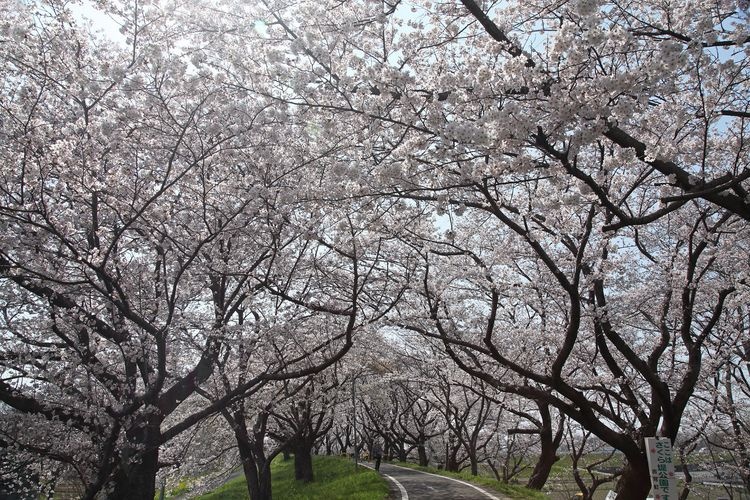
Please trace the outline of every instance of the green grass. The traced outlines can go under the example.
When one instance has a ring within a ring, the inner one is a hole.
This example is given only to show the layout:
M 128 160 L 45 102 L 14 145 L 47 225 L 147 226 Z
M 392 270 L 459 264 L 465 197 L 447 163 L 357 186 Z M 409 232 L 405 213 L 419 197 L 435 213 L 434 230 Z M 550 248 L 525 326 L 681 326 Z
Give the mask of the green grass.
M 361 468 L 355 473 L 352 462 L 342 457 L 317 456 L 313 458 L 314 482 L 307 484 L 297 482 L 294 478 L 293 461 L 275 460 L 272 465 L 272 492 L 274 498 L 286 500 L 382 500 L 386 498 L 389 490 L 385 480 L 372 470 Z M 202 496 L 196 498 L 202 500 L 248 500 L 248 494 L 244 477 L 239 477 Z
M 448 477 L 456 478 L 468 482 L 479 485 L 498 492 L 510 498 L 521 499 L 539 500 L 549 498 L 541 492 L 523 487 L 518 485 L 506 484 L 496 480 L 492 477 L 480 475 L 476 476 L 471 475 L 469 471 L 457 472 L 450 472 L 430 467 L 423 467 L 416 464 L 403 462 L 395 462 L 396 465 L 407 467 Z
M 248 500 L 249 496 L 244 476 L 231 480 L 206 494 L 196 497 L 196 499 L 203 500 Z
M 548 479 L 545 485 L 544 490 L 550 499 L 555 500 L 567 500 L 579 492 L 579 488 L 574 479 L 573 472 L 572 457 L 567 454 L 561 454 L 560 459 L 553 465 Z M 585 482 L 589 483 L 589 478 L 584 469 L 586 465 L 603 460 L 610 455 L 597 452 L 593 452 L 583 456 L 580 460 L 578 465 L 581 469 L 581 473 Z M 614 489 L 616 483 L 610 482 L 599 486 L 594 494 L 594 500 L 603 500 L 610 489 Z M 601 468 L 620 466 L 623 464 L 624 457 L 620 454 L 614 454 L 607 462 L 600 465 Z M 520 480 L 529 479 L 527 475 Z
M 185 494 L 190 491 L 190 479 L 183 479 L 179 481 L 178 485 L 168 492 L 166 496 L 168 498 L 173 497 L 177 497 Z M 158 492 L 157 497 L 158 499 Z

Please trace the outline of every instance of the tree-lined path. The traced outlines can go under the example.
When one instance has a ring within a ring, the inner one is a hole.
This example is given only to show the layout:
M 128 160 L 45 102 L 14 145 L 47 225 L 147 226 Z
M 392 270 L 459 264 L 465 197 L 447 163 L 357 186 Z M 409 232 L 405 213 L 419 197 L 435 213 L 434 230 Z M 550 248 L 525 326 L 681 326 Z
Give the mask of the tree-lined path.
M 382 464 L 379 471 L 390 480 L 392 488 L 392 498 L 404 500 L 437 500 L 441 499 L 460 500 L 484 500 L 488 499 L 501 500 L 506 498 L 495 493 L 491 493 L 475 485 L 460 480 L 390 464 Z M 372 467 L 370 463 L 365 466 Z
M 721 471 L 750 490 L 750 5 L 747 0 L 502 0 L 191 0 L 0 0 L 0 490 L 37 498 L 73 484 L 83 500 L 153 500 L 158 485 L 179 490 L 189 478 L 206 485 L 242 464 L 251 500 L 293 499 L 273 490 L 270 465 L 278 454 L 294 455 L 294 479 L 304 486 L 325 480 L 313 467 L 314 455 L 349 456 L 378 442 L 387 461 L 444 464 L 445 471 L 490 472 L 496 481 L 540 491 L 563 475 L 573 492 L 592 500 L 608 484 L 619 500 L 644 500 L 652 494 L 646 437 L 665 437 L 686 479 L 672 495 L 717 497 L 689 473 L 692 466 Z

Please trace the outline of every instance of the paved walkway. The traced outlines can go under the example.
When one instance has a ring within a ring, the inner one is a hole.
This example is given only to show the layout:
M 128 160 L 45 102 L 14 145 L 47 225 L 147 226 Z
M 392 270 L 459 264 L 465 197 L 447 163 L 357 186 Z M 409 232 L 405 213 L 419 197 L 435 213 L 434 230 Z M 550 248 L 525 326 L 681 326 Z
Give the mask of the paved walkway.
M 392 498 L 404 500 L 507 500 L 499 494 L 489 491 L 467 482 L 452 478 L 437 475 L 390 464 L 382 463 L 379 472 L 391 482 Z M 372 468 L 372 463 L 366 463 L 362 465 Z

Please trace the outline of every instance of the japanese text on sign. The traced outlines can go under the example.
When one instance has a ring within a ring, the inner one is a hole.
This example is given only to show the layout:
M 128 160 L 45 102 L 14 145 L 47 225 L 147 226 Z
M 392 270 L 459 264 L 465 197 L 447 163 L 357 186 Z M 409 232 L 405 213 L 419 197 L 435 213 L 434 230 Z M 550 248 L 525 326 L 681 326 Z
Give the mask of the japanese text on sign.
M 652 487 L 652 495 L 655 500 L 677 500 L 676 483 L 671 443 L 670 439 L 666 438 L 647 437 L 645 440 L 649 470 Z

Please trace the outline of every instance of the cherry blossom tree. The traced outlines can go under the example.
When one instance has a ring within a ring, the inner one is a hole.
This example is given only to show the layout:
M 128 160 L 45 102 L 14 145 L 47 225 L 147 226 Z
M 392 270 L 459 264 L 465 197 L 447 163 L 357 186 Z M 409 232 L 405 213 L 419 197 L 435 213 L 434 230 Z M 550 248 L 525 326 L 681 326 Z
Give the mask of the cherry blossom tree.
M 360 138 L 363 159 L 368 158 L 377 173 L 399 182 L 390 185 L 401 193 L 465 181 L 468 173 L 487 180 L 504 173 L 550 175 L 583 186 L 590 196 L 613 213 L 607 229 L 645 224 L 701 198 L 748 220 L 747 112 L 747 13 L 741 2 L 694 1 L 689 7 L 646 2 L 626 5 L 596 0 L 560 3 L 540 1 L 479 4 L 473 0 L 440 3 L 424 1 L 364 2 L 263 2 L 262 14 L 267 38 L 290 49 L 273 48 L 278 63 L 276 84 L 252 88 L 294 108 L 318 111 L 344 125 L 345 135 Z M 585 154 L 602 155 L 602 162 L 582 161 Z M 382 192 L 382 178 L 376 176 L 370 184 Z
M 690 433 L 680 445 L 681 454 L 687 455 L 700 445 L 707 445 L 708 449 L 716 451 L 715 457 L 732 457 L 728 463 L 721 459 L 715 460 L 722 464 L 708 463 L 709 468 L 717 470 L 720 475 L 728 474 L 741 479 L 746 488 L 750 487 L 750 423 L 747 418 L 750 401 L 750 379 L 748 375 L 749 344 L 747 340 L 748 324 L 747 312 L 744 305 L 727 311 L 723 323 L 722 335 L 718 335 L 711 339 L 710 346 L 713 355 L 707 364 L 700 388 L 704 398 L 696 401 L 693 411 L 695 417 Z
M 242 196 L 243 185 L 230 182 L 222 167 L 240 162 L 238 133 L 251 123 L 237 123 L 235 133 L 214 127 L 236 112 L 227 95 L 205 75 L 190 74 L 177 55 L 160 49 L 158 34 L 139 31 L 131 47 L 116 47 L 105 39 L 93 38 L 76 24 L 69 9 L 55 1 L 44 5 L 17 6 L 13 25 L 5 24 L 15 42 L 4 56 L 4 81 L 18 84 L 4 87 L 3 112 L 4 162 L 2 216 L 3 231 L 0 261 L 4 301 L 2 402 L 36 420 L 30 428 L 41 432 L 55 426 L 78 446 L 66 446 L 64 441 L 48 442 L 46 452 L 75 467 L 90 499 L 104 488 L 111 498 L 152 497 L 161 441 L 160 423 L 210 374 L 221 349 L 220 337 L 240 304 L 247 299 L 242 279 L 223 283 L 213 271 L 234 234 L 263 220 L 263 202 Z M 250 234 L 242 238 L 247 253 L 238 264 L 247 277 L 266 260 L 268 243 Z M 15 444 L 30 447 L 37 439 L 31 431 Z M 142 14 L 130 11 L 137 21 Z
M 707 338 L 712 335 L 722 336 L 723 326 L 720 321 L 728 299 L 735 298 L 738 259 L 720 260 L 709 247 L 722 244 L 723 229 L 730 219 L 727 215 L 706 213 L 702 222 L 682 226 L 682 233 L 669 244 L 662 232 L 632 245 L 636 252 L 628 252 L 621 241 L 599 237 L 585 226 L 593 221 L 594 209 L 578 212 L 585 225 L 573 240 L 551 228 L 554 221 L 549 216 L 537 224 L 529 220 L 522 226 L 506 220 L 527 247 L 508 252 L 515 244 L 511 233 L 503 232 L 503 253 L 497 252 L 484 233 L 477 246 L 470 246 L 478 233 L 471 214 L 460 224 L 472 226 L 465 232 L 453 231 L 445 241 L 425 245 L 426 261 L 422 299 L 428 322 L 402 321 L 401 326 L 442 341 L 449 356 L 467 372 L 504 391 L 547 402 L 626 455 L 630 466 L 620 480 L 620 492 L 638 491 L 639 484 L 648 484 L 642 437 L 660 432 L 674 439 L 679 432 L 681 419 L 698 381 Z M 486 368 L 490 359 L 522 379 L 516 382 Z M 652 287 L 644 287 L 641 276 L 646 267 Z M 490 219 L 481 215 L 476 220 L 486 228 Z M 638 331 L 655 332 L 652 337 L 640 335 Z M 560 295 L 550 295 L 558 282 Z M 659 297 L 658 307 L 654 308 L 654 297 Z
M 540 490 L 546 483 L 553 466 L 559 459 L 557 451 L 562 441 L 565 429 L 565 419 L 564 414 L 559 416 L 556 422 L 553 417 L 553 413 L 549 404 L 543 401 L 535 401 L 536 410 L 526 411 L 509 408 L 508 411 L 522 418 L 523 424 L 508 430 L 509 435 L 525 434 L 539 436 L 539 449 L 538 458 L 527 483 L 527 487 Z
M 4 7 L 3 37 L 13 41 L 4 53 L 2 111 L 3 158 L 0 253 L 0 271 L 3 301 L 0 400 L 16 411 L 2 413 L 19 431 L 4 434 L 14 449 L 39 454 L 71 467 L 85 486 L 84 498 L 93 498 L 104 491 L 109 498 L 153 498 L 160 445 L 256 389 L 266 380 L 309 375 L 336 361 L 351 347 L 357 305 L 342 313 L 348 326 L 339 333 L 296 341 L 293 327 L 277 330 L 276 348 L 292 343 L 307 349 L 263 365 L 210 404 L 186 414 L 177 409 L 224 363 L 257 334 L 257 319 L 245 322 L 245 313 L 262 301 L 284 294 L 270 284 L 281 275 L 299 282 L 281 255 L 287 246 L 299 241 L 301 232 L 290 220 L 299 209 L 290 178 L 306 166 L 317 149 L 307 148 L 303 160 L 298 149 L 307 139 L 283 144 L 286 162 L 277 161 L 281 153 L 275 114 L 263 114 L 267 104 L 223 83 L 220 76 L 190 65 L 180 17 L 170 18 L 169 6 L 129 3 L 106 5 L 107 13 L 121 25 L 124 40 L 98 35 L 81 26 L 71 5 L 52 1 Z M 351 304 L 364 285 L 356 277 L 344 300 Z M 290 367 L 308 357 L 312 362 L 295 370 Z
M 719 415 L 714 423 L 742 444 L 731 451 L 747 471 L 745 402 L 747 346 L 742 341 L 750 292 L 748 113 L 748 12 L 743 2 L 698 0 L 680 4 L 594 0 L 501 2 L 402 0 L 211 2 L 75 2 L 2 0 L 0 122 L 4 168 L 0 178 L 1 402 L 12 409 L 0 417 L 36 431 L 2 433 L 3 447 L 67 464 L 87 487 L 86 496 L 152 498 L 161 445 L 272 381 L 310 375 L 336 362 L 384 317 L 391 331 L 417 331 L 480 385 L 535 402 L 546 433 L 544 414 L 550 408 L 625 454 L 628 463 L 618 483 L 619 498 L 646 498 L 648 485 L 642 438 L 659 433 L 678 443 L 697 390 L 705 391 Z M 98 9 L 121 30 L 116 36 L 97 33 L 80 22 L 88 8 Z M 259 332 L 273 334 L 271 352 L 243 358 Z M 259 311 L 300 319 L 272 330 Z M 202 408 L 181 405 L 214 383 Z
M 428 397 L 429 393 L 427 385 L 424 381 L 418 380 L 414 382 L 402 382 L 396 385 L 404 403 L 402 412 L 398 415 L 398 425 L 405 438 L 405 443 L 417 449 L 417 463 L 422 466 L 428 466 L 431 458 L 428 454 L 430 441 L 444 431 L 439 418 L 439 413 L 433 400 Z
M 478 475 L 479 462 L 485 462 L 488 445 L 499 430 L 499 420 L 500 412 L 497 412 L 491 399 L 485 397 L 481 381 L 477 382 L 480 390 L 475 390 L 460 383 L 462 381 L 449 378 L 445 373 L 438 373 L 436 382 L 431 391 L 446 424 L 446 430 L 449 436 L 448 456 L 446 457 L 445 468 L 450 471 L 458 471 L 468 467 L 472 475 Z
M 374 167 L 367 187 L 379 196 L 394 196 L 431 206 L 447 232 L 438 237 L 432 227 L 416 236 L 426 261 L 421 302 L 432 326 L 401 322 L 446 342 L 446 352 L 465 370 L 495 386 L 550 403 L 626 454 L 629 464 L 617 487 L 623 497 L 646 497 L 648 484 L 641 438 L 659 432 L 674 440 L 700 374 L 706 339 L 722 330 L 719 322 L 727 304 L 747 295 L 747 272 L 743 257 L 719 258 L 742 247 L 748 219 L 747 182 L 747 31 L 742 7 L 695 1 L 690 7 L 596 2 L 507 2 L 482 6 L 470 0 L 452 3 L 419 2 L 268 5 L 268 36 L 290 44 L 282 78 L 296 83 L 280 92 L 271 87 L 254 89 L 286 105 L 328 116 L 363 144 L 362 155 Z M 507 383 L 492 376 L 484 356 L 539 386 Z M 637 328 L 624 311 L 640 311 Z
M 323 436 L 329 432 L 333 424 L 333 416 L 338 406 L 338 398 L 343 396 L 344 391 L 339 385 L 335 377 L 331 378 L 330 373 L 320 375 L 314 378 L 285 405 L 279 405 L 271 414 L 276 423 L 276 430 L 270 433 L 271 437 L 282 443 L 284 447 L 294 453 L 294 461 L 295 479 L 304 482 L 311 482 L 315 479 L 312 461 L 312 454 L 316 444 Z

